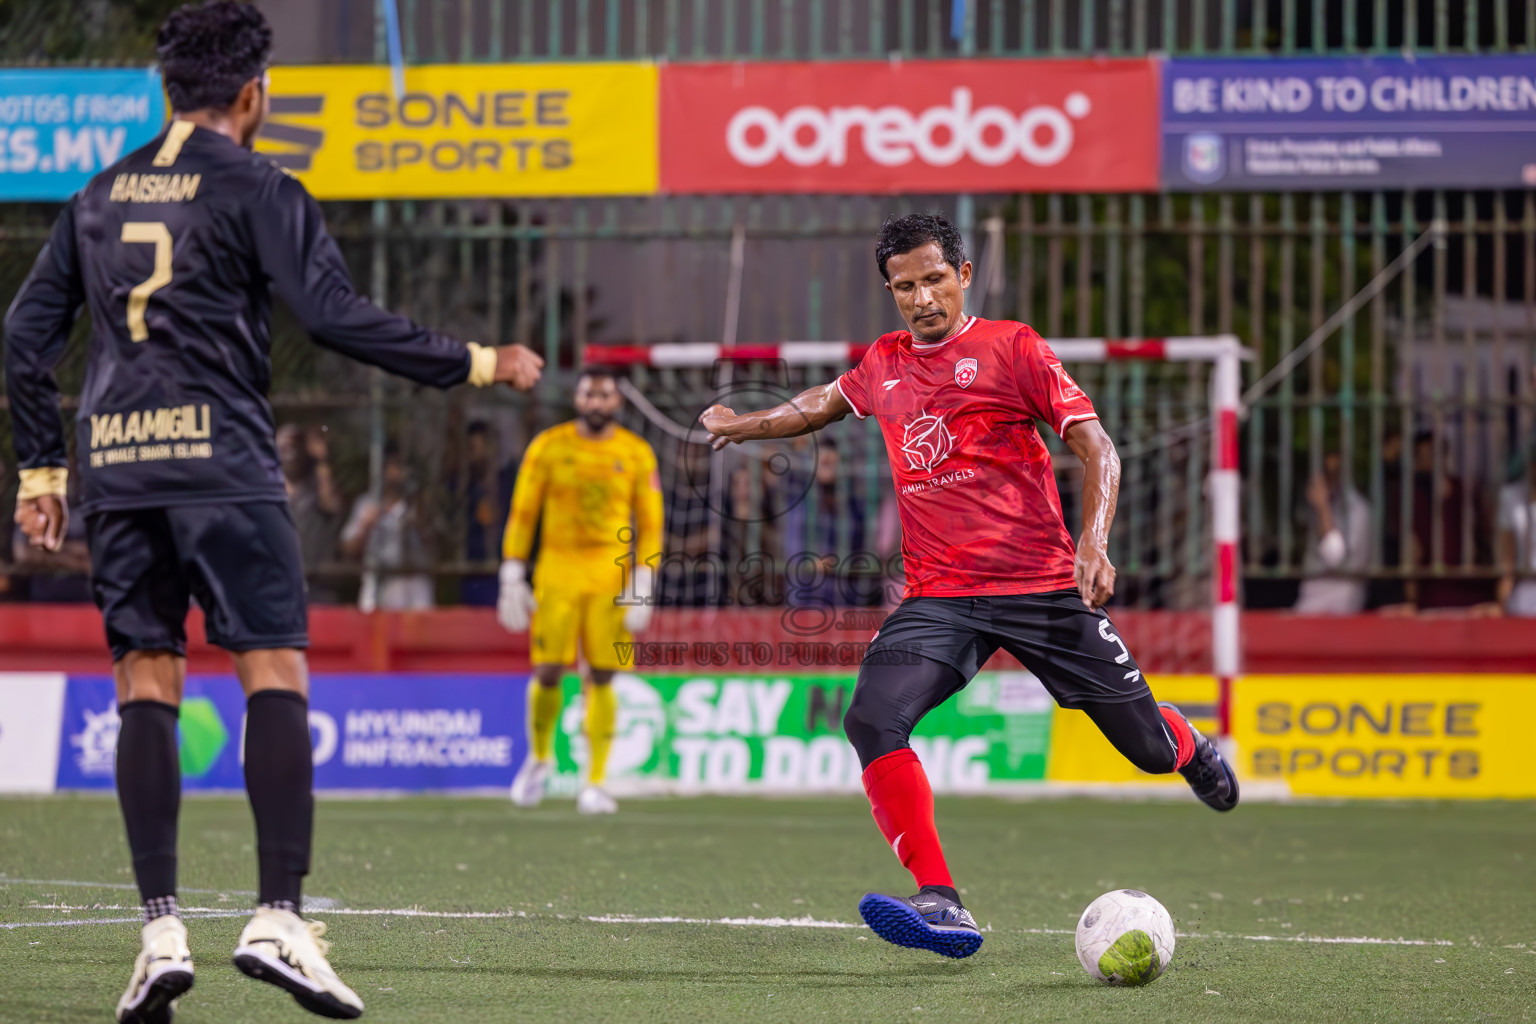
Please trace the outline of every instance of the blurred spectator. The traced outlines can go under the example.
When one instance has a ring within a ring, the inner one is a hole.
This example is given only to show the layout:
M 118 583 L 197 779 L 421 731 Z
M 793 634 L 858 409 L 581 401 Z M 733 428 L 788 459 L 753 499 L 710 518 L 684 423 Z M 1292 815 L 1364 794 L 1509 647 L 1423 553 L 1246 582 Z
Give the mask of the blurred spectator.
M 785 478 L 778 470 L 787 464 L 787 457 L 779 452 L 759 461 L 749 452 L 747 460 L 730 471 L 725 510 L 721 525 L 721 554 L 730 574 L 734 603 L 747 606 L 777 605 L 783 602 L 778 571 L 780 537 L 778 510 L 782 503 Z
M 1536 618 L 1536 447 L 1532 447 L 1527 457 L 1522 479 L 1508 484 L 1501 489 L 1498 515 L 1500 580 L 1497 595 L 1507 615 Z
M 1398 573 L 1403 568 L 1404 520 L 1402 509 L 1404 473 L 1402 464 L 1403 435 L 1395 430 L 1385 436 L 1382 446 L 1382 556 L 1381 565 L 1389 573 Z M 1405 580 L 1397 575 L 1386 575 L 1370 580 L 1368 606 L 1389 613 L 1407 611 Z
M 341 537 L 343 553 L 351 559 L 361 558 L 365 570 L 358 603 L 361 610 L 421 610 L 434 606 L 433 578 L 422 570 L 430 564 L 420 525 L 416 489 L 398 451 L 392 445 L 385 450 L 380 497 L 365 494 L 357 499 Z
M 1334 574 L 1343 571 L 1362 573 L 1370 566 L 1372 533 L 1371 510 L 1366 498 L 1353 486 L 1344 484 L 1342 456 L 1337 452 L 1324 454 L 1322 471 L 1308 480 L 1306 498 L 1310 511 L 1310 537 L 1303 561 L 1305 576 L 1301 583 L 1293 612 L 1310 615 L 1348 615 L 1361 613 L 1366 604 L 1367 582 L 1363 576 Z
M 660 567 L 660 603 L 678 606 L 718 606 L 726 600 L 728 575 L 724 557 L 720 550 L 722 538 L 714 528 L 721 518 L 711 506 L 712 473 L 716 468 L 713 453 L 708 445 L 682 442 L 677 458 L 677 468 L 666 494 L 665 525 L 667 533 L 666 551 Z M 721 486 L 721 507 L 729 492 L 729 486 Z
M 1443 456 L 1437 474 L 1435 436 L 1427 431 L 1414 435 L 1412 538 L 1416 575 L 1405 588 L 1408 604 L 1416 609 L 1469 608 L 1479 612 L 1496 611 L 1492 580 L 1454 576 L 1463 565 L 1464 500 L 1462 479 L 1452 474 Z M 1491 534 L 1476 492 L 1472 496 L 1473 544 L 1485 546 Z M 1486 567 L 1491 561 L 1491 551 L 1473 550 L 1469 562 Z M 1447 574 L 1431 575 L 1437 562 Z
M 466 518 L 463 554 L 466 563 L 485 563 L 500 562 L 501 544 L 518 467 L 513 463 L 498 467 L 496 439 L 486 421 L 474 421 L 468 427 L 466 441 L 466 479 L 463 496 Z M 466 575 L 461 582 L 461 601 L 467 605 L 494 606 L 497 600 L 498 581 L 494 573 Z
M 308 599 L 311 604 L 333 604 L 338 600 L 335 588 L 329 581 L 314 574 L 319 567 L 335 561 L 342 500 L 333 478 L 325 429 L 321 427 L 303 428 L 293 423 L 285 423 L 277 430 L 276 440 L 291 511 L 298 535 L 306 577 Z
M 867 579 L 855 584 L 847 578 L 847 566 L 839 555 L 839 533 L 845 520 L 849 554 L 866 551 L 864 508 L 849 480 L 845 485 L 846 498 L 840 498 L 838 483 L 842 470 L 841 456 L 835 441 L 827 435 L 816 438 L 816 460 L 813 479 L 803 498 L 791 506 L 784 515 L 785 556 L 790 568 L 785 590 L 791 603 L 801 605 L 866 604 L 859 596 L 877 590 Z M 805 557 L 806 553 L 814 558 L 814 567 Z M 799 487 L 792 487 L 790 494 L 799 494 Z

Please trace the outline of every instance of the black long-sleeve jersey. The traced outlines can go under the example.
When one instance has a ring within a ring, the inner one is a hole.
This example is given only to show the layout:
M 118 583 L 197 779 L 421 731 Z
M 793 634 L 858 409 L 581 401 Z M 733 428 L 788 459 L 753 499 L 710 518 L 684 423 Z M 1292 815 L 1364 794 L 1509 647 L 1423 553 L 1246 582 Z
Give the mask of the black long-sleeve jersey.
M 488 384 L 494 372 L 494 350 L 456 340 L 379 309 L 357 292 L 317 204 L 299 181 L 220 134 L 177 119 L 159 137 L 98 176 L 70 200 L 6 316 L 5 363 L 16 453 L 26 495 L 43 489 L 27 481 L 60 479 L 67 459 L 54 370 L 83 302 L 90 306 L 93 328 L 76 433 L 82 511 L 173 506 L 197 503 L 286 500 L 269 404 L 271 291 L 277 292 L 320 345 L 428 385 Z

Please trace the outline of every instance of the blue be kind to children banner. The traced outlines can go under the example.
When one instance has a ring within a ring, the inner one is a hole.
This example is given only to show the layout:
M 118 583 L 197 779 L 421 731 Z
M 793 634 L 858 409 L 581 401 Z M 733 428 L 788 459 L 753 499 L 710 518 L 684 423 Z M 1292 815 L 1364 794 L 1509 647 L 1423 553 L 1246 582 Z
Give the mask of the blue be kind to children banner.
M 1164 187 L 1173 190 L 1335 190 L 1392 188 L 1515 188 L 1536 186 L 1536 55 L 1472 57 L 1445 56 L 1212 60 L 1170 60 L 1162 68 L 1162 175 Z
M 156 69 L 0 69 L 0 200 L 62 200 L 84 186 L 90 178 L 156 136 L 166 121 L 165 101 Z
M 416 791 L 496 789 L 507 787 L 526 754 L 526 675 L 389 675 L 317 675 L 312 678 L 309 718 L 317 790 Z M 190 676 L 178 719 L 178 744 L 184 787 L 190 790 L 242 790 L 245 699 L 234 676 Z M 108 789 L 112 788 L 119 720 L 114 684 L 110 677 L 71 676 L 67 680 L 58 760 L 57 789 Z

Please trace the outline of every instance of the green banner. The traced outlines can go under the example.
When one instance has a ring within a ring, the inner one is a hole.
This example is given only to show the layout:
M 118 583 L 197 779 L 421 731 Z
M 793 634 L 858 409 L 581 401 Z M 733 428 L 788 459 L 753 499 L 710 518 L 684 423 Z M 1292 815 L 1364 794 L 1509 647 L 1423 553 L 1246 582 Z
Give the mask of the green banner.
M 843 736 L 840 720 L 853 695 L 856 676 L 641 676 L 621 672 L 614 680 L 620 707 L 617 733 L 609 764 L 609 780 L 621 788 L 670 788 L 684 791 L 727 792 L 754 789 L 795 792 L 859 791 L 861 771 L 856 755 Z M 936 791 L 980 790 L 990 783 L 1040 780 L 1045 777 L 1054 702 L 1030 673 L 982 673 L 961 693 L 926 716 L 912 740 Z M 549 781 L 551 794 L 572 794 L 583 776 L 587 757 L 579 679 L 571 675 L 564 680 L 565 705 L 556 734 L 556 776 Z

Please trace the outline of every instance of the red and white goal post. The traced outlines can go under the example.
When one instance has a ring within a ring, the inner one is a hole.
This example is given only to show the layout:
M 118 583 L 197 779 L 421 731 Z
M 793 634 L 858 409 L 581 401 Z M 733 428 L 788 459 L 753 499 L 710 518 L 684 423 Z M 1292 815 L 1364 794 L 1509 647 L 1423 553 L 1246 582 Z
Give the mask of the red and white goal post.
M 1211 445 L 1207 494 L 1209 509 L 1211 556 L 1211 670 L 1218 683 L 1217 720 L 1221 736 L 1229 735 L 1232 682 L 1240 670 L 1239 562 L 1238 551 L 1240 523 L 1239 424 L 1242 361 L 1248 354 L 1235 335 L 1127 339 L 1075 338 L 1051 340 L 1051 347 L 1064 364 L 1124 361 L 1207 363 L 1211 366 L 1209 397 Z M 856 342 L 788 341 L 763 344 L 664 343 L 647 346 L 588 345 L 583 354 L 585 364 L 681 369 L 710 367 L 719 362 L 781 362 L 787 366 L 855 366 L 870 345 Z

